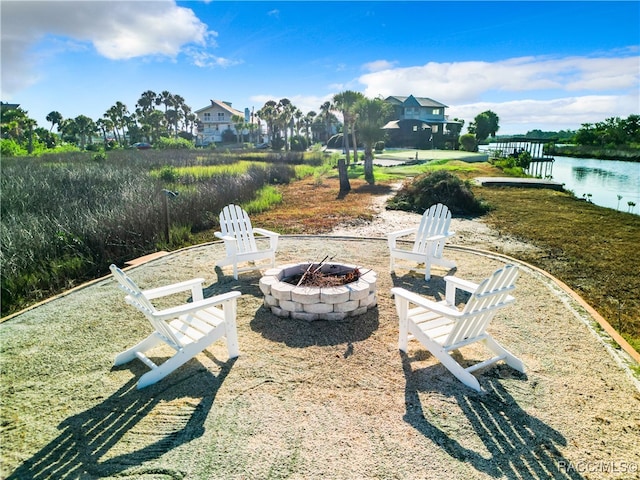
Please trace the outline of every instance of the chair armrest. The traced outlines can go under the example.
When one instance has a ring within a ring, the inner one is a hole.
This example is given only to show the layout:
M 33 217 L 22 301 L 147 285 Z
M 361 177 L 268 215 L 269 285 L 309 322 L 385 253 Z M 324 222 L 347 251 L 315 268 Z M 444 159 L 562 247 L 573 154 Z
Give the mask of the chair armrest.
M 202 300 L 184 304 L 152 313 L 154 317 L 161 320 L 172 319 L 178 316 L 198 311 L 223 303 L 227 302 L 241 296 L 241 292 L 237 291 L 232 291 Z
M 195 278 L 190 280 L 178 283 L 142 291 L 143 295 L 149 300 L 189 290 L 202 290 L 202 286 L 205 280 L 202 278 Z
M 453 276 L 445 276 L 444 279 L 446 283 L 445 300 L 447 304 L 451 305 L 455 305 L 455 300 L 456 290 L 460 289 L 470 293 L 474 293 L 478 289 L 478 284 Z
M 480 286 L 476 283 L 453 276 L 445 276 L 444 279 L 447 284 L 451 284 L 458 288 L 466 291 L 472 293 Z
M 397 238 L 402 236 L 406 236 L 410 234 L 417 232 L 417 228 L 413 227 L 414 228 L 410 228 L 402 230 L 391 232 L 387 234 L 388 239 L 389 238 Z
M 236 242 L 236 238 L 233 236 L 227 235 L 223 235 L 222 232 L 214 232 L 214 235 L 215 237 L 225 241 L 226 242 Z
M 388 240 L 388 245 L 390 249 L 396 249 L 396 242 L 399 237 L 406 236 L 413 234 L 418 231 L 416 227 L 412 228 L 401 230 L 393 232 L 387 234 Z
M 413 304 L 451 318 L 456 318 L 462 315 L 454 306 L 433 301 L 400 287 L 395 287 L 390 290 L 394 295 L 398 296 Z
M 258 234 L 270 237 L 276 237 L 280 235 L 281 234 L 272 231 L 261 228 L 253 228 L 254 233 L 258 233 Z

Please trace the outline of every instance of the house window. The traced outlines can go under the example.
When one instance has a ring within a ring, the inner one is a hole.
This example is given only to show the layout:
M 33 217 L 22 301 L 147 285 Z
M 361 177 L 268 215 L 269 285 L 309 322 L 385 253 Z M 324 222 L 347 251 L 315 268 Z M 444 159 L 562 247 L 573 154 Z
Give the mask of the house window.
M 204 121 L 206 122 L 210 122 L 211 120 L 211 114 L 209 112 L 205 112 L 207 113 L 204 113 Z
M 218 121 L 224 121 L 225 119 L 225 113 L 223 112 L 218 112 Z
M 431 126 L 432 130 L 432 133 L 438 133 L 439 131 L 439 126 L 437 125 L 433 125 Z
M 433 109 L 432 112 L 433 115 L 440 115 L 440 109 Z
M 413 128 L 413 132 L 417 132 L 418 130 L 418 129 L 417 125 L 414 125 Z

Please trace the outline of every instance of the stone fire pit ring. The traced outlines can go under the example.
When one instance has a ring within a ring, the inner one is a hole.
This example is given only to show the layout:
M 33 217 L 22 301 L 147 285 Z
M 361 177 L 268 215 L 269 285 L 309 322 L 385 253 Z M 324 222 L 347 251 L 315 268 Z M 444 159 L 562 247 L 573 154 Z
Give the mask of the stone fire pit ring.
M 270 309 L 272 313 L 278 316 L 309 321 L 324 320 L 340 321 L 363 314 L 377 305 L 376 289 L 377 275 L 374 271 L 354 265 L 330 262 L 322 264 L 321 271 L 325 273 L 337 270 L 343 271 L 358 268 L 361 274 L 358 280 L 344 285 L 324 287 L 310 286 L 297 286 L 284 280 L 305 272 L 312 262 L 285 265 L 267 270 L 261 278 L 259 284 L 260 289 L 264 295 L 264 305 Z

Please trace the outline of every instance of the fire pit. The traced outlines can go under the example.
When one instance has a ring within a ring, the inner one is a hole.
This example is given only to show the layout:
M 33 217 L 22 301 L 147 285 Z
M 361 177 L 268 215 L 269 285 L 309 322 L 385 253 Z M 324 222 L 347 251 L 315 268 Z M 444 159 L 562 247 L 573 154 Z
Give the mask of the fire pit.
M 312 263 L 308 262 L 281 266 L 267 270 L 258 283 L 264 296 L 264 304 L 277 316 L 310 321 L 321 320 L 344 320 L 348 317 L 359 316 L 377 305 L 376 290 L 377 275 L 374 271 L 356 267 L 352 265 L 336 263 Z

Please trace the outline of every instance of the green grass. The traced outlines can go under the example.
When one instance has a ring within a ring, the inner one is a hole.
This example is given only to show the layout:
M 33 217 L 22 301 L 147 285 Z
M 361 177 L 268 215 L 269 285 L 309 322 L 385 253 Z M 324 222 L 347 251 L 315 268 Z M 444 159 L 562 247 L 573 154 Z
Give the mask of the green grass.
M 247 212 L 249 214 L 259 213 L 267 210 L 282 202 L 282 194 L 275 186 L 267 185 L 256 192 L 256 197 L 250 201 L 246 202 L 241 205 Z

